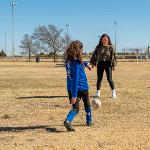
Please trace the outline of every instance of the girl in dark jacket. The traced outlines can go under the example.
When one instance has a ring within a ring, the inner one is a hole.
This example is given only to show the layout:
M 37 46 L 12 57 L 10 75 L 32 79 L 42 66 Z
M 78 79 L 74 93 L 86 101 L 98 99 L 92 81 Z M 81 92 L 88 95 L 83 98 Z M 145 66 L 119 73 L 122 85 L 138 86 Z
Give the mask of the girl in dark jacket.
M 114 83 L 112 79 L 112 70 L 115 70 L 116 64 L 116 55 L 115 51 L 112 46 L 112 44 L 110 38 L 107 34 L 103 34 L 100 39 L 99 43 L 96 47 L 90 60 L 90 64 L 94 67 L 95 66 L 97 66 L 97 87 L 96 96 L 99 97 L 100 97 L 100 92 L 101 84 L 103 76 L 103 74 L 104 70 L 105 70 L 107 78 L 108 81 L 112 91 L 112 98 L 117 98 L 116 94 L 115 87 Z

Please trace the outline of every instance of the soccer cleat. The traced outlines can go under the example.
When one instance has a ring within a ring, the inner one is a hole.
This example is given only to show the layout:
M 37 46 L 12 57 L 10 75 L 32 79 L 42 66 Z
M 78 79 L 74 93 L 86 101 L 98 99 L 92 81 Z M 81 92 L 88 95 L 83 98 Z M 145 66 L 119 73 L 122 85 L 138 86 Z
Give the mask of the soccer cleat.
M 86 125 L 90 127 L 94 126 L 93 125 L 93 122 L 87 122 L 87 124 Z
M 76 130 L 72 127 L 71 122 L 70 122 L 66 120 L 64 121 L 64 125 L 68 131 L 74 131 Z

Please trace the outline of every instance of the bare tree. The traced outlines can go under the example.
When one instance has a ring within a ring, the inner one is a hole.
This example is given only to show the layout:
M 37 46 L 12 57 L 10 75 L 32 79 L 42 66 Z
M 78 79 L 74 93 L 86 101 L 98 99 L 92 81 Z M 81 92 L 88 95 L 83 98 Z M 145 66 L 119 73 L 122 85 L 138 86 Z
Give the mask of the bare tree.
M 65 50 L 67 48 L 72 41 L 72 40 L 71 36 L 70 36 L 66 34 L 65 34 L 63 38 L 62 39 L 64 44 L 63 45 Z
M 64 53 L 63 54 L 65 60 L 65 58 L 66 50 L 68 46 L 69 46 L 72 41 L 71 36 L 67 35 L 66 33 L 62 39 L 63 43 L 63 47 Z
M 25 34 L 23 38 L 23 40 L 21 40 L 21 45 L 19 47 L 23 49 L 22 54 L 27 54 L 29 58 L 29 63 L 31 60 L 31 55 L 36 55 L 41 53 L 44 48 L 44 45 L 42 48 L 41 42 L 37 40 L 35 41 L 33 41 L 32 37 L 30 35 L 26 34 Z
M 34 49 L 33 53 L 36 55 L 40 55 L 41 52 L 47 52 L 47 50 L 48 48 L 43 44 L 44 43 L 39 40 L 35 40 L 34 43 Z
M 41 41 L 42 43 L 47 45 L 48 48 L 47 51 L 55 53 L 54 54 L 54 62 L 56 62 L 56 56 L 57 52 L 63 51 L 64 45 L 63 47 L 64 43 L 64 39 L 61 36 L 63 30 L 62 29 L 58 29 L 53 25 L 50 25 L 46 26 L 40 26 L 37 28 L 35 28 L 33 35 L 32 34 L 33 39 Z
M 25 34 L 23 38 L 23 40 L 21 40 L 21 45 L 19 47 L 23 49 L 22 55 L 23 54 L 28 54 L 29 56 L 29 63 L 31 60 L 31 54 L 34 53 L 34 46 L 33 41 L 31 36 L 27 34 Z

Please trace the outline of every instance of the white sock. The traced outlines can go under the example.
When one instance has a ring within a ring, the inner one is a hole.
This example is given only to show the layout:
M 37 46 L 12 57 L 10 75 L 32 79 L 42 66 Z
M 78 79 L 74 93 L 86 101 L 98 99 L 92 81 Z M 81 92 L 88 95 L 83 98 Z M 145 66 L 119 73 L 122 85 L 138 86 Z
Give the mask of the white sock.
M 100 90 L 97 90 L 97 93 L 100 93 Z
M 96 96 L 100 97 L 100 90 L 97 90 L 96 92 Z
M 112 98 L 117 98 L 116 94 L 116 90 L 114 88 L 112 91 Z
M 112 93 L 116 93 L 116 90 L 114 89 L 113 88 Z

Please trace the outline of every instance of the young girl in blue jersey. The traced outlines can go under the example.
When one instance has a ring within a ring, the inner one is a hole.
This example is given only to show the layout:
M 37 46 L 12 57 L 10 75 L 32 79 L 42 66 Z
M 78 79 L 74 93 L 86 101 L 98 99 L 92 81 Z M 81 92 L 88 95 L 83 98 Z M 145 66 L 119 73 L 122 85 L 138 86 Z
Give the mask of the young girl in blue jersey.
M 66 63 L 67 81 L 67 89 L 70 101 L 71 105 L 72 103 L 72 108 L 69 112 L 64 122 L 64 125 L 68 131 L 75 131 L 73 127 L 72 126 L 72 122 L 76 115 L 78 114 L 79 110 L 79 104 L 81 97 L 83 101 L 84 102 L 84 106 L 86 114 L 86 124 L 87 126 L 91 126 L 92 124 L 92 119 L 91 108 L 89 98 L 89 88 L 86 75 L 84 69 L 85 65 L 89 70 L 92 69 L 88 65 L 87 63 L 83 62 L 83 56 L 82 58 L 83 48 L 83 44 L 79 41 L 73 41 L 67 49 L 66 52 Z

